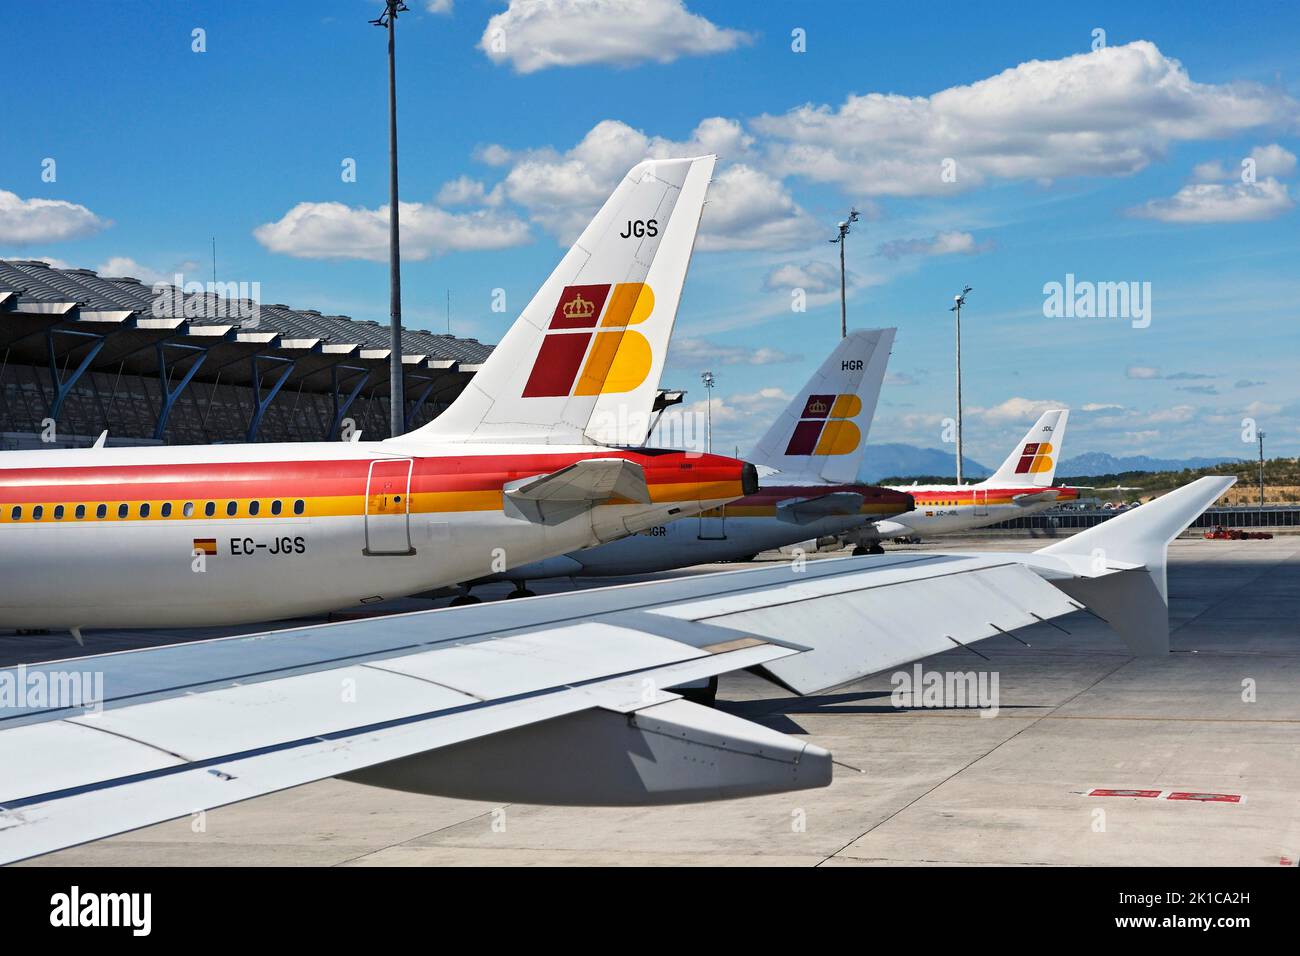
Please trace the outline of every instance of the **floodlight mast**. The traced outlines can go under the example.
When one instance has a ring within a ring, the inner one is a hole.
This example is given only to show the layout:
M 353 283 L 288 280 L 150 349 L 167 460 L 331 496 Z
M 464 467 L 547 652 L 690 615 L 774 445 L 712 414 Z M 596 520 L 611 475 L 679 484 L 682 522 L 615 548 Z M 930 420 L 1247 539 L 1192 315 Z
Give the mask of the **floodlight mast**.
M 715 378 L 712 371 L 706 370 L 701 375 L 701 379 L 706 391 L 707 400 L 706 405 L 707 424 L 706 429 L 706 450 L 710 455 L 712 446 L 711 421 L 712 391 L 715 385 Z
M 409 9 L 402 0 L 385 0 L 385 11 L 370 23 L 388 31 L 389 99 L 389 119 L 390 311 L 390 436 L 396 438 L 406 430 L 403 372 L 399 226 L 396 93 L 395 84 L 395 24 L 398 14 Z
M 841 326 L 842 338 L 847 337 L 846 308 L 846 273 L 844 241 L 850 231 L 851 225 L 859 220 L 860 216 L 856 208 L 851 208 L 848 219 L 838 224 L 838 235 L 828 241 L 839 245 L 841 272 Z
M 956 343 L 956 480 L 958 485 L 963 485 L 963 431 L 961 373 L 961 330 L 960 323 L 961 311 L 967 296 L 973 289 L 967 284 L 959 295 L 954 296 L 954 306 L 949 310 L 955 313 Z

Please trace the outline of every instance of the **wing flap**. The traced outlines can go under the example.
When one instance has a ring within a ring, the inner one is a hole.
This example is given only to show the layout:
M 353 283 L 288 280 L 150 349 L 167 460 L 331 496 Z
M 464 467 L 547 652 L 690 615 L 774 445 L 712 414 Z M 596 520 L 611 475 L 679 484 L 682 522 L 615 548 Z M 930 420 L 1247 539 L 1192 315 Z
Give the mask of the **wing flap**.
M 943 560 L 925 560 L 890 569 L 867 566 L 840 576 L 790 584 L 763 594 L 761 602 L 749 597 L 747 606 L 735 596 L 697 602 L 666 611 L 749 634 L 794 639 L 809 650 L 765 665 L 765 669 L 796 694 L 815 693 L 933 654 L 1076 611 L 1080 606 L 1024 565 L 992 559 L 950 557 Z
M 676 698 L 644 707 L 626 715 L 602 709 L 587 710 L 348 774 L 345 779 L 392 789 L 469 799 L 483 799 L 551 805 L 639 806 L 709 801 L 827 786 L 831 780 L 832 762 L 828 751 L 739 718 Z

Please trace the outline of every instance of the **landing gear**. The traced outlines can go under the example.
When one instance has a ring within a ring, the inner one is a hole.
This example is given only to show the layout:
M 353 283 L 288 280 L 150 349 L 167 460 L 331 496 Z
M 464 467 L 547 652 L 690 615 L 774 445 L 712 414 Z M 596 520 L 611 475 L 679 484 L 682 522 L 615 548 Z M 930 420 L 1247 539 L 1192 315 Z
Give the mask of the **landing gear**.
M 518 582 L 514 590 L 506 595 L 506 599 L 515 599 L 535 596 L 535 593 L 526 588 L 525 582 Z
M 852 551 L 853 556 L 874 555 L 883 555 L 885 551 L 878 541 L 867 545 L 858 544 Z
M 481 603 L 481 599 L 472 595 L 467 588 L 465 592 L 449 602 L 448 607 L 453 607 L 466 606 Z

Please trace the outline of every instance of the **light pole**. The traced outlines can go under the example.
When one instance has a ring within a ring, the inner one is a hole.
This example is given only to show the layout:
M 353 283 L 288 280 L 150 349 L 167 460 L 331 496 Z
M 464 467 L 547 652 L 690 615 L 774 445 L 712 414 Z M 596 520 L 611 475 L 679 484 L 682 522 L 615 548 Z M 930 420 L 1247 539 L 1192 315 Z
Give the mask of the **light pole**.
M 960 294 L 954 297 L 955 305 L 949 310 L 955 312 L 956 342 L 956 477 L 958 486 L 963 484 L 962 415 L 961 362 L 961 342 L 960 323 L 961 309 L 965 302 L 966 297 L 973 289 L 969 286 L 965 286 Z
M 404 390 L 402 356 L 400 269 L 397 144 L 397 127 L 395 73 L 395 23 L 399 12 L 405 12 L 409 9 L 402 0 L 385 0 L 385 11 L 370 23 L 388 31 L 389 99 L 390 286 L 390 427 L 391 437 L 397 437 L 405 431 Z
M 1259 506 L 1262 514 L 1265 502 L 1264 483 L 1264 459 L 1263 442 L 1266 435 L 1262 430 L 1257 433 L 1259 453 Z
M 839 245 L 841 272 L 841 314 L 842 338 L 847 336 L 846 313 L 846 288 L 845 239 L 850 231 L 851 225 L 859 220 L 859 214 L 855 207 L 851 209 L 848 219 L 838 224 L 838 236 L 828 241 Z
M 711 454 L 711 415 L 712 393 L 715 383 L 715 379 L 712 372 L 707 370 L 702 373 L 701 378 L 705 388 L 707 397 L 706 404 L 707 425 L 706 428 L 706 452 Z

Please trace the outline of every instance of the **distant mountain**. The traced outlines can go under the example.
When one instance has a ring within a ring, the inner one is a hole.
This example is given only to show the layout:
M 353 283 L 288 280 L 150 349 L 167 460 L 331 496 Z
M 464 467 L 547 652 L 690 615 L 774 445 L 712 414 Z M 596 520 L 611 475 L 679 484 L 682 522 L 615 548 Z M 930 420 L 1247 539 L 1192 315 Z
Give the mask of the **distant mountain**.
M 1168 459 L 1143 455 L 1118 457 L 1102 452 L 1091 452 L 1066 459 L 1058 465 L 1057 474 L 1063 476 L 1082 477 L 1117 474 L 1134 471 L 1175 471 L 1208 467 L 1226 462 L 1237 462 L 1242 460 L 1242 456 L 1194 457 L 1182 459 Z
M 860 476 L 863 480 L 874 481 L 893 476 L 955 476 L 955 453 L 952 446 L 945 450 L 918 447 L 902 443 L 868 444 Z M 964 457 L 963 464 L 964 478 L 983 478 L 991 474 L 992 470 L 968 457 Z
M 946 449 L 922 448 L 903 443 L 869 444 L 860 476 L 865 481 L 876 481 L 886 477 L 951 476 L 955 474 L 954 450 L 950 447 Z M 1132 456 L 1116 456 L 1101 452 L 1091 452 L 1065 459 L 1058 467 L 1057 474 L 1062 476 L 1081 477 L 1117 474 L 1134 471 L 1174 471 L 1207 467 L 1226 462 L 1240 462 L 1241 456 L 1201 457 L 1170 459 L 1142 455 Z M 963 469 L 967 478 L 983 478 L 992 474 L 992 469 L 966 456 Z

